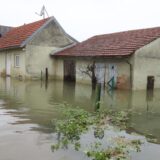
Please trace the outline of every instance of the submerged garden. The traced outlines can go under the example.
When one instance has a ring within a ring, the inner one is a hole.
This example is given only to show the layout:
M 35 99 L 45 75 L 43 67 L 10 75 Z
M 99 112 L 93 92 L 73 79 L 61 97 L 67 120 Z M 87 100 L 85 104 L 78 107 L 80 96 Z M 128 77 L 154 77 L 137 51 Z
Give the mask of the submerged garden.
M 112 110 L 97 110 L 96 112 L 90 113 L 80 108 L 71 108 L 67 105 L 64 104 L 62 112 L 65 118 L 62 120 L 54 121 L 54 125 L 57 136 L 57 143 L 52 145 L 52 149 L 53 151 L 57 150 L 61 148 L 66 149 L 71 146 L 74 150 L 84 152 L 84 154 L 94 160 L 121 160 L 130 159 L 130 151 L 140 152 L 140 148 L 142 143 L 141 140 L 133 138 L 128 138 L 124 136 L 114 136 L 108 140 L 106 132 L 112 128 L 113 126 L 120 131 L 126 129 L 129 115 L 129 112 L 122 111 L 120 112 Z M 94 138 L 88 144 L 84 146 L 81 141 L 81 137 L 88 132 L 94 135 Z
M 153 94 L 150 96 L 143 91 L 139 92 L 119 91 L 115 91 L 107 92 L 107 90 L 103 91 L 100 102 L 98 97 L 93 91 L 91 86 L 78 84 L 64 83 L 57 81 L 48 84 L 48 86 L 42 83 L 30 82 L 23 83 L 19 81 L 6 81 L 2 79 L 0 85 L 0 151 L 1 159 L 24 160 L 32 159 L 45 160 L 115 160 L 151 160 L 154 156 L 154 160 L 159 160 L 160 154 L 160 145 L 159 129 L 160 111 L 159 90 L 155 90 Z

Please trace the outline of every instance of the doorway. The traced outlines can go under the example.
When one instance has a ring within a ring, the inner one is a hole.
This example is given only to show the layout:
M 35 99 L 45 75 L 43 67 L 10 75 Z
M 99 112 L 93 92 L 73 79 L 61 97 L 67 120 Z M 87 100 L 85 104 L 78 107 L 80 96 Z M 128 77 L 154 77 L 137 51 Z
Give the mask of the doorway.
M 109 76 L 107 84 L 113 89 L 116 88 L 117 82 L 117 66 L 114 64 L 109 64 Z
M 105 69 L 106 71 L 105 63 L 99 63 L 101 62 L 95 64 L 95 73 L 97 81 L 97 83 L 104 84 L 105 82 Z
M 147 90 L 153 90 L 154 88 L 154 79 L 155 81 L 154 76 L 148 76 L 147 79 Z
M 75 82 L 76 78 L 76 74 L 75 61 L 71 60 L 64 60 L 64 80 L 67 81 L 71 81 Z
M 10 76 L 11 72 L 11 55 L 7 53 L 6 56 L 6 76 Z

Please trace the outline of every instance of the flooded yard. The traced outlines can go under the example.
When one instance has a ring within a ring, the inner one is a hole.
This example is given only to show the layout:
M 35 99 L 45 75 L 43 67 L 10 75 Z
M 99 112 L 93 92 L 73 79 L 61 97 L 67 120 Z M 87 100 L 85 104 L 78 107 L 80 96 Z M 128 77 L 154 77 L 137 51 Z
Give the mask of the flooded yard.
M 30 81 L 25 82 L 8 79 L 0 79 L 0 160 L 54 160 L 80 160 L 89 159 L 83 153 L 72 150 L 59 150 L 56 152 L 52 152 L 51 145 L 55 142 L 57 137 L 54 133 L 54 130 L 52 126 L 51 120 L 57 118 L 61 120 L 62 116 L 59 108 L 61 104 L 69 104 L 74 107 L 78 106 L 90 112 L 95 111 L 95 93 L 90 86 L 80 84 L 64 83 L 61 81 L 52 81 L 47 84 L 43 82 L 37 81 L 30 82 Z M 127 91 L 108 91 L 106 90 L 102 92 L 101 103 L 101 108 L 108 108 L 118 110 L 130 110 L 129 122 L 126 131 L 122 131 L 116 134 L 128 135 L 135 133 L 140 134 L 136 136 L 146 140 L 142 147 L 142 151 L 139 153 L 131 153 L 132 159 L 135 160 L 159 160 L 160 154 L 160 90 L 156 90 L 152 93 L 147 93 L 144 91 L 137 91 L 133 92 Z M 84 137 L 84 141 L 91 139 L 89 134 Z M 117 133 L 111 131 L 111 132 L 107 134 L 113 135 Z

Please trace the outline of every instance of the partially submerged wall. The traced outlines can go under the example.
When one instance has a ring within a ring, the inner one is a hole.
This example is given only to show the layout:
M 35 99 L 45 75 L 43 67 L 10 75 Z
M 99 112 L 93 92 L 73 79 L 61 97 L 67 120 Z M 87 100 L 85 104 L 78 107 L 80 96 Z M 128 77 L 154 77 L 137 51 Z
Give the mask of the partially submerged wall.
M 27 77 L 30 77 L 31 79 L 35 78 L 39 79 L 41 76 L 41 71 L 43 77 L 45 76 L 45 72 L 46 68 L 48 69 L 49 77 L 50 78 L 54 78 L 56 70 L 60 68 L 56 67 L 57 64 L 58 66 L 58 62 L 54 63 L 56 62 L 52 59 L 51 60 L 50 54 L 64 47 L 73 43 L 73 40 L 69 37 L 68 37 L 54 20 L 52 21 L 38 32 L 28 44 L 26 47 L 26 69 Z
M 107 87 L 107 82 L 111 79 L 110 66 L 114 65 L 115 69 L 114 71 L 116 84 L 115 84 L 118 89 L 129 89 L 130 87 L 130 76 L 131 78 L 130 71 L 130 63 L 128 59 L 120 58 L 118 59 L 114 58 L 110 59 L 104 58 L 97 58 L 99 59 L 89 58 L 80 57 L 78 58 L 56 58 L 55 60 L 56 64 L 55 67 L 57 71 L 56 72 L 56 77 L 59 79 L 63 79 L 64 71 L 63 65 L 63 61 L 68 59 L 69 60 L 74 60 L 76 64 L 76 82 L 81 83 L 87 84 L 91 84 L 92 82 L 92 72 L 88 70 L 93 64 L 94 62 L 95 66 L 95 75 L 98 76 L 96 75 L 100 72 L 102 73 L 100 78 L 104 80 Z M 96 67 L 98 66 L 102 66 L 102 68 L 98 68 L 98 71 Z
M 137 90 L 146 89 L 147 87 L 147 77 L 150 76 L 154 76 L 154 87 L 156 88 L 160 88 L 160 39 L 157 39 L 151 43 L 141 48 L 135 52 L 134 58 L 133 75 L 133 90 Z
M 17 77 L 22 79 L 22 78 L 24 79 L 26 74 L 25 65 L 25 51 L 21 49 L 13 49 L 15 50 L 1 51 L 0 54 L 0 74 L 1 76 L 5 76 L 7 73 L 6 74 L 7 67 L 7 63 L 9 64 L 8 66 L 10 70 L 10 75 L 13 77 Z M 19 66 L 16 66 L 15 61 L 15 57 L 18 56 L 19 56 Z
M 104 58 L 98 58 L 100 59 L 92 60 L 87 60 L 79 59 L 81 60 L 76 60 L 76 78 L 77 82 L 86 83 L 91 83 L 91 77 L 89 76 L 85 72 L 85 68 L 87 71 L 87 66 L 93 64 L 94 61 L 95 65 L 95 71 L 96 78 L 100 77 L 101 80 L 99 81 L 105 82 L 105 83 L 107 87 L 107 82 L 109 82 L 114 75 L 116 85 L 115 83 L 116 88 L 121 89 L 129 89 L 130 87 L 130 66 L 128 63 L 128 59 L 122 59 L 124 58 L 118 59 L 114 58 L 110 59 Z M 111 66 L 114 66 L 114 71 L 113 75 L 111 75 Z M 97 67 L 101 66 L 100 67 L 100 68 Z

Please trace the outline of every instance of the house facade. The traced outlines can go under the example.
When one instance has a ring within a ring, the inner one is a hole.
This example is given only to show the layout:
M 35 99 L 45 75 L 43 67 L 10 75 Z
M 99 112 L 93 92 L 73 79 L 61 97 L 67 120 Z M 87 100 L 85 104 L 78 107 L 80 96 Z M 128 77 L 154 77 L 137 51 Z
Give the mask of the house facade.
M 0 76 L 6 76 L 16 77 L 22 79 L 39 79 L 44 77 L 46 69 L 50 78 L 54 78 L 55 72 L 55 68 L 53 68 L 54 61 L 50 57 L 50 53 L 61 49 L 67 46 L 77 43 L 77 41 L 67 34 L 60 25 L 54 17 L 51 17 L 46 19 L 40 20 L 29 24 L 25 24 L 22 26 L 13 28 L 10 30 L 0 38 Z
M 129 89 L 138 90 L 147 89 L 160 88 L 160 27 L 155 28 L 143 29 L 102 35 L 95 36 L 87 40 L 69 48 L 63 50 L 59 52 L 52 53 L 52 58 L 56 61 L 56 65 L 58 72 L 56 72 L 56 77 L 63 79 L 69 79 L 77 81 L 75 82 L 88 83 L 92 83 L 94 77 L 96 77 L 96 82 L 104 84 L 109 87 L 113 87 L 119 89 Z

